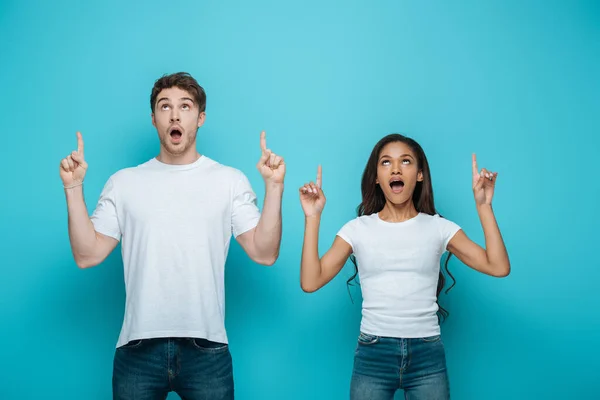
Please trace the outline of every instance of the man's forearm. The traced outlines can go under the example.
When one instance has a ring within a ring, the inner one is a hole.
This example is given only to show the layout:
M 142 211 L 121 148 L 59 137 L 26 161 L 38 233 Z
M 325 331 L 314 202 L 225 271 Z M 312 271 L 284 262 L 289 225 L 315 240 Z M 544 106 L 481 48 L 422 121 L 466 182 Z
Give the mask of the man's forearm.
M 65 194 L 67 202 L 68 216 L 68 231 L 73 255 L 78 266 L 83 267 L 90 258 L 93 258 L 96 245 L 96 233 L 93 225 L 89 217 L 86 205 L 84 199 L 82 186 L 78 186 L 70 189 L 65 189 Z
M 254 244 L 257 257 L 269 265 L 274 263 L 278 257 L 280 247 L 282 231 L 282 215 L 281 211 L 282 207 L 283 183 L 266 187 L 265 194 L 265 200 L 262 214 L 254 234 Z

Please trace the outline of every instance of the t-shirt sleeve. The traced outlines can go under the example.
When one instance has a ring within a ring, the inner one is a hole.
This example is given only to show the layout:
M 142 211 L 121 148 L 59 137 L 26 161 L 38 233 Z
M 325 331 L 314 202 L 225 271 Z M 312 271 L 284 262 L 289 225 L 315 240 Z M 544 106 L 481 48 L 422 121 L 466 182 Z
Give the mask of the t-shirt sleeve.
M 102 234 L 113 238 L 117 240 L 121 240 L 121 232 L 119 224 L 116 203 L 116 192 L 114 182 L 111 176 L 104 186 L 94 212 L 90 218 L 94 227 L 95 231 Z
M 354 252 L 354 244 L 356 240 L 356 231 L 355 227 L 357 221 L 353 220 L 348 222 L 337 232 L 337 236 L 338 236 L 345 241 L 351 246 Z
M 461 228 L 460 226 L 453 222 L 438 215 L 438 229 L 440 233 L 441 237 L 443 251 L 447 250 L 448 243 Z
M 232 211 L 231 224 L 232 234 L 236 237 L 256 227 L 259 221 L 261 215 L 257 205 L 257 199 L 248 179 L 244 174 L 240 172 L 237 184 L 235 186 L 232 203 Z

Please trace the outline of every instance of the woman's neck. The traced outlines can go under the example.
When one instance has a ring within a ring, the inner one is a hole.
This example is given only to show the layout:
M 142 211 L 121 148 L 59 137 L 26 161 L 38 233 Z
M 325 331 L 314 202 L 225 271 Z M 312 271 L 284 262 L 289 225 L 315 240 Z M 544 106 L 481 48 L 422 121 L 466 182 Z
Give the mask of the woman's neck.
M 383 220 L 389 222 L 402 222 L 413 218 L 419 214 L 414 205 L 411 199 L 403 204 L 394 204 L 387 201 L 383 209 L 379 213 L 379 217 Z

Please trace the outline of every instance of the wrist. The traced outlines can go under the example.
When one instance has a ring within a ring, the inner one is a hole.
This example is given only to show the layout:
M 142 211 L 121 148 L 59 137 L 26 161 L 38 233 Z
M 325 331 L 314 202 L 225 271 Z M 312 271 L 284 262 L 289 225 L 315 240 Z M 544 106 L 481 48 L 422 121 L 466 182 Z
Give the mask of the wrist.
M 81 189 L 83 185 L 83 180 L 81 181 L 75 181 L 65 185 L 63 182 L 63 186 L 64 190 L 71 191 L 76 189 L 81 190 Z
M 492 211 L 492 205 L 487 203 L 480 203 L 482 204 L 477 204 L 476 207 L 478 212 L 483 212 Z
M 76 186 L 70 185 L 63 185 L 64 195 L 65 193 L 66 198 L 68 201 L 83 198 L 83 185 L 80 184 Z
M 321 218 L 321 212 L 318 213 L 310 215 L 305 215 L 305 222 L 308 223 L 319 223 Z
M 265 182 L 265 189 L 267 193 L 283 193 L 284 187 L 284 186 L 283 182 L 279 183 L 275 183 L 266 181 L 268 182 Z

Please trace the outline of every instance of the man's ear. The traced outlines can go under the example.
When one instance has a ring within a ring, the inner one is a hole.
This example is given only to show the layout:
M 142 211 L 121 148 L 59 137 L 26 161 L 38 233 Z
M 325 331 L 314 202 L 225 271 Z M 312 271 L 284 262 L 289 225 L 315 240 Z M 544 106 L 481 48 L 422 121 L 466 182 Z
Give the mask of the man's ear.
M 198 117 L 198 127 L 200 127 L 204 124 L 206 116 L 205 112 L 201 112 Z

